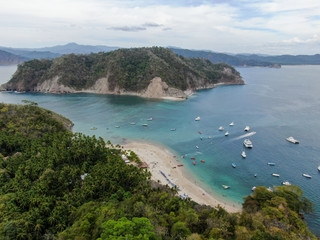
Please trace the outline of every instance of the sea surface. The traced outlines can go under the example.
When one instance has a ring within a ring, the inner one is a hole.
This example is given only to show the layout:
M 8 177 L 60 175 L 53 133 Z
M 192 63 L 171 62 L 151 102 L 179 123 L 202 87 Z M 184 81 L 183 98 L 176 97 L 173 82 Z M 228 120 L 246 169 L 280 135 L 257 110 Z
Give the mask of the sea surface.
M 40 106 L 54 111 L 65 116 L 74 122 L 74 132 L 100 136 L 114 143 L 123 143 L 127 140 L 140 140 L 162 144 L 174 152 L 189 173 L 195 177 L 194 181 L 220 197 L 220 199 L 240 205 L 243 197 L 250 194 L 252 186 L 262 186 L 271 187 L 287 180 L 303 189 L 304 193 L 315 205 L 315 212 L 307 216 L 307 222 L 314 233 L 320 236 L 320 174 L 317 170 L 320 160 L 320 66 L 284 66 L 280 69 L 272 68 L 237 68 L 246 83 L 242 86 L 220 86 L 214 89 L 200 91 L 185 101 L 152 100 L 131 96 L 98 95 L 90 94 L 65 94 L 61 95 L 22 93 L 0 93 L 0 102 L 11 103 L 20 103 L 24 99 L 37 102 Z M 0 67 L 0 83 L 6 82 L 17 67 Z M 243 141 L 247 137 L 253 142 L 253 148 L 244 150 Z M 293 144 L 284 140 L 290 136 L 300 140 L 300 144 Z M 307 179 L 302 176 L 303 172 L 312 175 L 312 179 Z M 251 127 L 250 133 L 243 132 L 246 125 Z M 243 159 L 240 154 L 246 150 L 247 158 Z M 227 191 L 222 188 L 222 184 L 231 186 Z M 193 166 L 191 157 L 195 157 L 197 165 Z M 281 177 L 273 177 L 271 173 L 278 173 Z M 276 166 L 269 166 L 267 162 L 274 162 Z M 232 169 L 231 163 L 236 163 L 237 167 Z M 200 121 L 193 120 L 198 116 L 202 117 Z M 225 130 L 218 131 L 219 126 L 223 126 Z M 223 134 L 229 130 L 229 137 Z M 233 121 L 235 126 L 228 126 Z M 147 121 L 151 116 L 153 121 Z M 145 122 L 148 127 L 142 127 Z M 199 161 L 205 159 L 205 164 Z M 92 126 L 98 129 L 91 130 Z

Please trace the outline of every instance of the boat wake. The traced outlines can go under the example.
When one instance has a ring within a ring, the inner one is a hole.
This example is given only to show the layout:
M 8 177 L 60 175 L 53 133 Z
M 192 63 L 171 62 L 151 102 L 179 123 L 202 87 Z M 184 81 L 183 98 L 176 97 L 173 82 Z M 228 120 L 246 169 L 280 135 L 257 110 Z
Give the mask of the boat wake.
M 248 137 L 252 136 L 256 134 L 256 132 L 252 132 L 245 134 L 235 138 L 231 139 L 231 141 L 233 141 Z

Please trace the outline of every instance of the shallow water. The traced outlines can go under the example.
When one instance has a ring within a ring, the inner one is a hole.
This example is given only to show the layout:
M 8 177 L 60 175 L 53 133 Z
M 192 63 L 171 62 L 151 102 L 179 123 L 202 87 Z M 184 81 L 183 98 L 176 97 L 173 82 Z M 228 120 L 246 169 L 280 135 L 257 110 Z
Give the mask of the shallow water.
M 238 68 L 246 83 L 244 86 L 221 86 L 214 89 L 200 91 L 189 99 L 181 102 L 150 100 L 132 96 L 121 96 L 85 94 L 68 94 L 62 95 L 19 93 L 0 93 L 0 102 L 13 103 L 21 103 L 22 98 L 37 102 L 41 106 L 62 114 L 72 120 L 75 124 L 73 131 L 100 136 L 115 143 L 120 143 L 127 139 L 133 139 L 149 141 L 160 143 L 170 148 L 180 155 L 186 155 L 185 159 L 180 158 L 185 167 L 197 178 L 197 182 L 205 185 L 223 198 L 238 204 L 242 203 L 242 197 L 250 194 L 253 186 L 267 186 L 280 185 L 282 181 L 287 180 L 303 189 L 305 194 L 315 205 L 315 212 L 307 218 L 309 225 L 315 233 L 320 234 L 320 173 L 316 170 L 320 162 L 320 80 L 320 66 L 284 66 L 280 69 L 266 68 Z M 0 67 L 0 82 L 5 82 L 15 69 L 11 67 Z M 246 150 L 247 158 L 242 160 L 243 141 L 247 136 L 253 143 L 253 149 Z M 300 140 L 300 144 L 291 144 L 284 139 L 290 136 Z M 247 124 L 251 127 L 251 132 L 257 133 L 245 136 L 244 128 Z M 302 178 L 302 173 L 312 174 L 312 179 Z M 227 190 L 222 189 L 221 184 L 232 186 Z M 192 165 L 191 157 L 196 157 L 196 166 Z M 280 173 L 280 178 L 272 177 L 272 173 Z M 270 161 L 275 163 L 275 167 L 266 165 Z M 226 128 L 223 132 L 218 131 L 219 126 Z M 229 137 L 224 136 L 225 131 L 230 131 Z M 234 162 L 238 165 L 235 169 L 230 165 Z M 193 121 L 198 116 L 202 117 L 200 121 Z M 232 127 L 228 126 L 231 121 L 236 124 Z M 142 127 L 144 123 L 148 123 L 148 127 Z M 94 126 L 98 130 L 89 130 Z M 151 116 L 154 121 L 147 121 Z M 176 131 L 169 130 L 176 127 Z M 135 126 L 129 123 L 136 122 Z M 201 158 L 206 163 L 201 163 Z

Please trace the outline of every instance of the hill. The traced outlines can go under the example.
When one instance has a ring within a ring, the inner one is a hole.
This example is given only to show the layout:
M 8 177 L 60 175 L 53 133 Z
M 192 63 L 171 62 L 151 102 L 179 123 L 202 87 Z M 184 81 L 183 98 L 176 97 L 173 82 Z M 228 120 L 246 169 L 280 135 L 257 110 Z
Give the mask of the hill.
M 238 72 L 232 67 L 226 64 L 214 64 L 208 60 L 197 58 L 186 58 L 175 54 L 167 48 L 154 47 L 152 48 L 143 48 L 121 49 L 110 52 L 85 55 L 76 55 L 72 54 L 63 56 L 52 60 L 34 60 L 26 62 L 20 65 L 10 81 L 1 87 L 6 90 L 63 93 L 87 92 L 107 94 L 130 94 L 154 98 L 172 97 L 184 99 L 193 92 L 199 89 L 212 88 L 219 84 L 244 84 Z
M 0 65 L 10 65 L 17 64 L 21 63 L 27 59 L 22 57 L 21 57 L 5 51 L 0 50 Z
M 5 51 L 12 54 L 16 55 L 22 58 L 24 62 L 25 61 L 26 61 L 34 59 L 50 59 L 61 56 L 61 54 L 49 52 L 47 51 L 38 51 L 30 49 L 9 48 L 6 47 L 0 47 L 0 50 Z
M 119 148 L 106 148 L 104 140 L 72 133 L 64 127 L 60 120 L 55 119 L 52 112 L 38 107 L 32 101 L 23 106 L 19 105 L 0 104 L 0 121 L 0 239 L 56 239 L 60 240 L 123 239 L 162 239 L 166 240 L 183 239 L 231 239 L 237 240 L 246 239 L 295 240 L 316 239 L 303 220 L 303 213 L 312 211 L 312 205 L 303 195 L 298 186 L 275 187 L 272 193 L 264 187 L 258 187 L 254 193 L 244 199 L 243 211 L 231 214 L 218 206 L 214 208 L 196 203 L 191 200 L 179 198 L 177 190 L 151 181 L 149 172 L 132 164 L 125 164 L 121 156 L 124 152 Z M 140 162 L 133 152 L 128 158 L 133 162 Z

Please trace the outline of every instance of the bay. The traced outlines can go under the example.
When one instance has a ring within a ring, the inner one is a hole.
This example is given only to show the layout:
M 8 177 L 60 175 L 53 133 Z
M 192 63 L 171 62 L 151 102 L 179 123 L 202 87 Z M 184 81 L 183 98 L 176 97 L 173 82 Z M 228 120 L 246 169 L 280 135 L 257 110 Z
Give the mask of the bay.
M 221 86 L 214 89 L 199 91 L 186 101 L 179 102 L 147 99 L 131 96 L 98 95 L 90 94 L 65 94 L 61 95 L 25 93 L 0 93 L 0 102 L 11 103 L 20 103 L 24 99 L 37 102 L 39 106 L 47 108 L 65 116 L 74 122 L 74 131 L 90 135 L 100 136 L 115 143 L 122 143 L 129 139 L 159 143 L 169 148 L 179 156 L 186 156 L 186 158 L 180 158 L 189 173 L 194 176 L 198 184 L 204 186 L 222 199 L 240 205 L 243 197 L 250 194 L 252 186 L 262 186 L 271 187 L 287 180 L 303 189 L 304 193 L 315 205 L 314 213 L 307 215 L 307 222 L 314 233 L 320 235 L 320 173 L 316 170 L 320 162 L 320 94 L 320 66 L 284 66 L 280 69 L 272 68 L 237 68 L 247 85 L 240 86 Z M 0 83 L 6 82 L 15 70 L 15 67 L 0 67 Z M 242 141 L 248 137 L 253 143 L 253 149 L 246 150 L 247 158 L 243 159 L 240 154 L 244 149 Z M 293 144 L 284 140 L 290 136 L 300 140 L 300 144 Z M 251 135 L 245 135 L 244 129 L 247 124 L 251 127 Z M 302 176 L 303 172 L 312 175 L 312 179 L 307 179 Z M 227 190 L 222 189 L 223 183 L 232 187 Z M 196 157 L 196 166 L 192 165 L 191 157 Z M 272 177 L 272 173 L 280 174 L 279 178 Z M 238 165 L 235 169 L 230 165 L 234 162 Z M 274 162 L 276 166 L 269 166 L 267 162 Z M 202 117 L 200 121 L 193 120 L 198 116 Z M 225 130 L 219 131 L 219 126 L 223 126 Z M 224 136 L 225 131 L 229 131 L 229 136 Z M 200 159 L 205 160 L 205 164 L 201 164 Z M 234 121 L 234 127 L 228 125 Z M 147 121 L 151 116 L 154 121 Z M 145 122 L 149 127 L 142 127 Z M 169 131 L 175 127 L 176 131 Z M 98 129 L 91 130 L 92 126 Z

